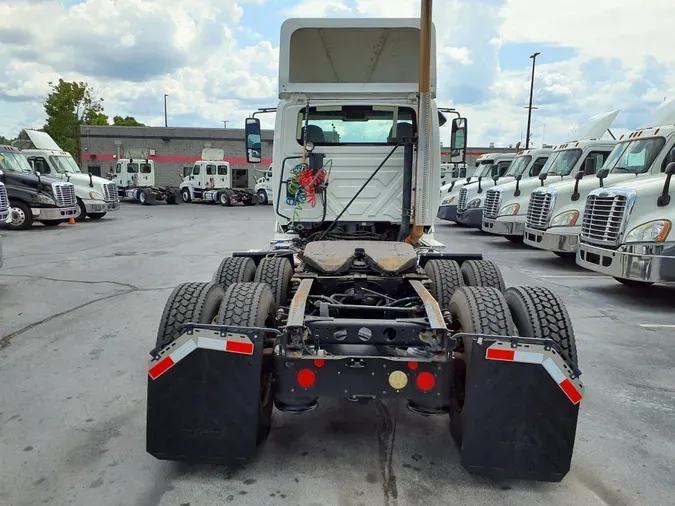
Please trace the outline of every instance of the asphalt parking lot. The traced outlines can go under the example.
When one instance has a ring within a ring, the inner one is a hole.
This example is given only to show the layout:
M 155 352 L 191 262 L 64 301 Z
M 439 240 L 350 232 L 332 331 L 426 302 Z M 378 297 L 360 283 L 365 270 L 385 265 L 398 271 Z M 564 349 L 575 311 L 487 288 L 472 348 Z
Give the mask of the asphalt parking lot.
M 266 248 L 273 229 L 272 206 L 248 208 L 193 205 L 143 207 L 123 203 L 122 210 L 103 220 L 21 232 L 2 231 L 5 262 L 0 272 L 0 503 L 15 506 L 43 504 L 173 506 L 248 505 L 524 505 L 657 505 L 672 504 L 675 490 L 675 329 L 658 325 L 675 325 L 675 288 L 655 286 L 643 291 L 626 288 L 609 278 L 586 271 L 549 253 L 514 245 L 497 237 L 443 223 L 437 226 L 436 236 L 453 251 L 479 252 L 501 264 L 507 285 L 543 284 L 559 292 L 573 317 L 586 392 L 581 410 L 572 471 L 561 484 L 492 481 L 468 475 L 461 466 L 449 433 L 447 416 L 422 418 L 394 402 L 356 406 L 348 402 L 323 403 L 318 410 L 302 416 L 274 413 L 272 434 L 257 461 L 242 469 L 179 465 L 156 460 L 145 452 L 145 411 L 147 362 L 163 307 L 171 290 L 182 281 L 209 281 L 223 256 L 237 249 Z

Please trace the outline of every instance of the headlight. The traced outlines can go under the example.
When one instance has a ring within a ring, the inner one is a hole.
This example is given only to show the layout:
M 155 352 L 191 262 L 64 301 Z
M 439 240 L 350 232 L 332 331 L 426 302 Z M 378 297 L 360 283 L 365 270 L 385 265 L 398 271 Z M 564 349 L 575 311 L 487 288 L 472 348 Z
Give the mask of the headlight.
M 38 193 L 37 198 L 38 202 L 42 204 L 52 205 L 56 205 L 55 201 L 49 196 L 45 194 L 41 193 Z
M 101 193 L 94 191 L 90 191 L 89 194 L 90 199 L 97 200 L 103 200 L 103 196 Z
M 671 222 L 667 220 L 655 220 L 638 226 L 634 228 L 626 235 L 625 242 L 663 242 L 666 238 L 671 228 Z
M 448 205 L 452 203 L 455 199 L 455 197 L 453 196 L 448 198 L 447 198 L 443 200 L 441 205 Z
M 480 206 L 481 202 L 481 198 L 477 198 L 472 200 L 467 204 L 467 208 L 477 208 Z
M 577 221 L 579 216 L 579 212 L 575 210 L 571 210 L 559 214 L 553 218 L 551 222 L 551 226 L 573 226 Z
M 511 204 L 504 207 L 500 210 L 500 215 L 515 215 L 519 212 L 520 205 L 516 203 L 512 204 Z

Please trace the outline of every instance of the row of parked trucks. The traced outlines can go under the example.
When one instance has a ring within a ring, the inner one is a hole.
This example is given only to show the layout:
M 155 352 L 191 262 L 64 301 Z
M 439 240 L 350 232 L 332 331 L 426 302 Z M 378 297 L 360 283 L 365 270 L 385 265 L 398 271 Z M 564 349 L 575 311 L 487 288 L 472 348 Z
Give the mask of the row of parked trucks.
M 675 217 L 675 207 L 671 206 L 670 181 L 675 171 L 675 100 L 661 105 L 643 126 L 616 139 L 601 139 L 620 112 L 616 111 L 593 118 L 580 131 L 575 139 L 556 146 L 552 150 L 534 149 L 520 152 L 513 156 L 504 176 L 494 169 L 492 173 L 479 174 L 479 179 L 445 187 L 438 213 L 439 218 L 475 228 L 541 249 L 548 250 L 561 257 L 574 258 L 577 264 L 587 269 L 609 275 L 624 284 L 635 286 L 675 282 L 675 238 L 670 233 Z M 502 155 L 484 155 L 493 159 Z M 494 180 L 482 180 L 491 174 Z

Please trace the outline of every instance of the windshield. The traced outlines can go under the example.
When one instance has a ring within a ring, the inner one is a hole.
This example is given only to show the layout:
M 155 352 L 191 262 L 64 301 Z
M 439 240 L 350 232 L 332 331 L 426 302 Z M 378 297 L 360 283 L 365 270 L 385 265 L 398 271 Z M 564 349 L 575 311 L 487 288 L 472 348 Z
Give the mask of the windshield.
M 0 154 L 0 169 L 11 172 L 28 173 L 33 173 L 32 169 L 26 158 L 22 154 L 5 152 Z
M 489 175 L 491 171 L 491 169 L 493 165 L 493 161 L 491 160 L 486 160 L 488 161 L 481 162 L 476 172 L 475 177 L 485 177 Z
M 307 140 L 317 145 L 341 145 L 366 144 L 370 145 L 395 144 L 403 137 L 413 137 L 416 113 L 409 107 L 353 105 L 355 106 L 324 106 L 310 107 L 309 112 L 307 132 Z M 305 127 L 305 108 L 298 112 L 297 125 L 297 142 L 302 145 Z
M 515 160 L 510 166 L 505 175 L 506 176 L 517 176 L 523 174 L 523 173 L 529 164 L 532 159 L 533 158 L 529 155 L 525 156 L 521 156 L 516 158 Z
M 572 171 L 575 165 L 582 153 L 582 149 L 573 149 L 569 150 L 564 150 L 553 153 L 549 159 L 547 160 L 540 173 L 546 173 L 550 175 L 565 176 L 569 175 Z
M 665 138 L 659 137 L 658 138 L 640 139 L 630 141 L 618 144 L 611 153 L 602 168 L 607 168 L 614 173 L 643 173 L 648 171 L 655 158 L 662 149 L 665 142 Z
M 72 158 L 67 156 L 56 156 L 52 155 L 49 158 L 53 167 L 55 168 L 56 172 L 64 174 L 67 173 L 79 173 L 82 171 L 80 169 Z

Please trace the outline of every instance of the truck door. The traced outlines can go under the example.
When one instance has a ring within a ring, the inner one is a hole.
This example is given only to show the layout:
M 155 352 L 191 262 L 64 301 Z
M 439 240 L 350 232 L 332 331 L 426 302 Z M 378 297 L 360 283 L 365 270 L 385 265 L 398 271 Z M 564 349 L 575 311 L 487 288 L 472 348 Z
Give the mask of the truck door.
M 209 190 L 216 188 L 222 188 L 220 179 L 217 174 L 217 169 L 215 164 L 207 164 L 205 167 L 206 171 L 206 175 L 205 188 Z
M 118 187 L 123 187 L 127 185 L 123 182 L 125 174 L 124 173 L 122 163 L 118 162 L 115 167 L 114 178 L 115 179 L 113 179 Z
M 47 175 L 51 177 L 59 178 L 60 174 L 54 170 L 52 168 L 49 163 L 45 158 L 38 156 L 32 156 L 28 158 L 29 163 L 32 162 L 33 167 L 35 171 L 40 172 L 41 175 Z
M 586 157 L 582 162 L 581 167 L 585 167 L 585 160 L 589 159 L 594 158 L 596 159 L 596 163 L 595 168 L 596 172 L 601 169 L 604 163 L 608 157 L 611 151 L 609 148 L 605 150 L 598 150 L 590 151 Z
M 229 181 L 230 173 L 229 175 L 228 165 L 224 164 L 220 164 L 217 168 L 219 184 L 218 188 L 232 188 Z
M 202 189 L 204 188 L 201 181 L 201 168 L 199 164 L 195 164 L 192 169 L 192 173 L 191 173 L 189 182 L 190 186 L 194 189 Z
M 152 164 L 148 163 L 140 163 L 139 181 L 139 185 L 145 187 L 149 187 L 154 186 L 154 176 L 153 171 Z

